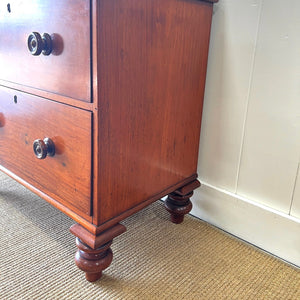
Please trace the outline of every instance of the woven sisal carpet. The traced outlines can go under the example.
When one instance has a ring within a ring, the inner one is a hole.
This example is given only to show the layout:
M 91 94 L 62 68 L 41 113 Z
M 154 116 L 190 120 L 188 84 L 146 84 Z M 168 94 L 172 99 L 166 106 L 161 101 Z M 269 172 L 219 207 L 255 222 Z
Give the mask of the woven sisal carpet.
M 168 215 L 159 201 L 123 222 L 129 231 L 115 239 L 113 244 L 114 258 L 112 265 L 105 271 L 101 280 L 92 284 L 85 281 L 83 273 L 77 269 L 73 261 L 73 257 L 76 249 L 74 237 L 69 233 L 69 227 L 75 222 L 11 179 L 0 173 L 0 243 L 1 247 L 0 262 L 0 299 L 138 299 L 219 299 L 278 299 L 282 300 L 293 299 L 300 299 L 300 271 L 238 240 L 211 226 L 188 215 L 182 225 L 174 225 L 168 221 Z

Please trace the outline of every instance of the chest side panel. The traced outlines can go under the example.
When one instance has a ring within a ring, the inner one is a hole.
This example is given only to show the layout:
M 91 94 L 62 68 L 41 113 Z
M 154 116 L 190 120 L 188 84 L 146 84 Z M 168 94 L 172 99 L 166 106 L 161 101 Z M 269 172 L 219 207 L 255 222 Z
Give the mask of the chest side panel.
M 99 5 L 98 32 L 99 46 L 99 145 L 99 176 L 100 222 L 105 221 L 195 174 L 196 172 L 203 98 L 205 81 L 212 8 L 211 3 L 197 1 L 159 0 L 100 0 Z

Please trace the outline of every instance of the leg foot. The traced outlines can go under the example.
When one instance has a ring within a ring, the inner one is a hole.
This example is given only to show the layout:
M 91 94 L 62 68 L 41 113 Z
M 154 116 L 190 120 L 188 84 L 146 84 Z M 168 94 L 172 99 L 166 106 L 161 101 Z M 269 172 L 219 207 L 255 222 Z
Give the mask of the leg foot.
M 110 248 L 112 241 L 96 249 L 93 249 L 86 245 L 78 238 L 76 238 L 76 245 L 78 249 L 75 255 L 75 262 L 78 268 L 85 272 L 86 279 L 91 282 L 93 282 L 101 278 L 102 274 L 102 270 L 106 269 L 110 265 L 112 261 L 113 256 L 112 251 Z
M 110 247 L 112 243 L 113 238 L 117 236 L 126 231 L 125 225 L 117 224 L 105 231 L 96 236 L 91 233 L 81 226 L 75 223 L 70 229 L 71 233 L 73 233 L 76 237 L 76 245 L 78 249 L 75 255 L 75 262 L 79 269 L 85 272 L 85 276 L 88 281 L 93 282 L 101 278 L 103 270 L 107 268 L 111 263 L 113 258 L 113 254 Z
M 175 191 L 168 195 L 168 197 L 165 202 L 165 206 L 167 210 L 171 215 L 171 221 L 176 224 L 178 224 L 182 223 L 184 219 L 184 215 L 189 213 L 190 212 L 192 208 L 192 204 L 190 200 L 190 199 L 193 194 L 193 190 L 200 186 L 200 182 L 196 180 L 194 180 L 194 181 Z

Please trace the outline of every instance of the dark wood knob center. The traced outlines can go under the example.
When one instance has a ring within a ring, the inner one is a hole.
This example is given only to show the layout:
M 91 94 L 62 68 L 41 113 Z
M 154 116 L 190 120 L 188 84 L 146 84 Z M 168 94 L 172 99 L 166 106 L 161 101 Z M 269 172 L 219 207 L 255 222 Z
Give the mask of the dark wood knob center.
M 29 36 L 27 42 L 28 48 L 32 55 L 37 56 L 41 54 L 46 55 L 50 55 L 53 49 L 51 36 L 49 34 L 45 33 L 41 36 L 38 32 L 32 32 Z
M 44 159 L 48 156 L 54 156 L 55 154 L 55 146 L 53 142 L 50 138 L 45 138 L 44 140 L 38 139 L 33 142 L 33 148 L 35 156 L 39 159 Z

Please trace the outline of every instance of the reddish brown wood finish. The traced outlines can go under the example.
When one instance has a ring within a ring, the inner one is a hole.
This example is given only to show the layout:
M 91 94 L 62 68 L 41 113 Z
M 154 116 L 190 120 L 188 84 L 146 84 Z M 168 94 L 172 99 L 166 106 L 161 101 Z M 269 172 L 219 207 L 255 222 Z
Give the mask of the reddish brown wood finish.
M 112 260 L 113 256 L 112 250 L 110 248 L 113 239 L 126 231 L 125 225 L 117 224 L 110 228 L 104 231 L 97 236 L 92 234 L 80 225 L 76 224 L 70 228 L 71 233 L 76 236 L 76 244 L 79 250 L 76 252 L 75 259 L 76 264 L 81 270 L 85 272 L 86 279 L 91 282 L 98 280 L 102 275 L 102 271 L 107 268 L 110 264 Z
M 78 99 L 89 102 L 91 99 L 90 92 L 91 88 L 90 65 L 90 0 L 74 0 L 54 1 L 50 0 L 36 1 L 10 0 L 10 13 L 6 7 L 7 3 L 2 1 L 0 11 L 0 79 L 2 79 L 41 90 L 72 97 Z M 52 36 L 54 49 L 52 54 L 49 56 L 40 55 L 36 56 L 31 55 L 27 47 L 27 38 L 33 30 L 41 34 L 47 33 Z
M 84 244 L 79 238 L 76 238 L 76 245 L 78 249 L 75 255 L 75 262 L 79 269 L 85 272 L 85 276 L 88 281 L 92 282 L 96 281 L 102 277 L 102 271 L 108 267 L 111 263 L 113 258 L 113 254 L 111 248 L 112 241 L 109 242 L 96 249 L 93 249 Z
M 0 146 L 0 165 L 7 169 L 69 208 L 75 207 L 87 215 L 90 215 L 91 209 L 90 201 L 91 193 L 91 113 L 30 95 L 0 87 L 0 108 L 2 123 L 0 130 L 1 141 Z M 55 144 L 56 152 L 55 156 L 44 159 L 37 159 L 33 151 L 33 142 L 37 139 L 43 139 L 47 137 L 51 138 Z
M 184 219 L 184 215 L 189 213 L 190 212 L 192 208 L 192 204 L 190 200 L 193 194 L 193 190 L 199 187 L 200 186 L 200 182 L 198 180 L 194 180 L 194 181 L 176 190 L 168 195 L 168 197 L 165 202 L 165 206 L 168 211 L 171 215 L 171 221 L 176 224 L 178 224 L 182 223 Z
M 98 194 L 94 199 L 94 208 L 98 218 L 94 221 L 98 226 L 157 194 L 162 190 L 172 186 L 196 173 L 200 128 L 212 9 L 212 4 L 200 1 L 154 0 L 104 0 L 97 2 L 98 20 L 97 27 L 101 29 L 98 33 L 98 95 L 99 114 L 98 118 L 99 134 L 97 143 L 99 147 Z
M 92 102 L 87 102 L 69 97 L 64 95 L 54 94 L 50 92 L 43 90 L 39 90 L 33 87 L 24 86 L 20 87 L 20 84 L 12 82 L 10 82 L 0 79 L 0 86 L 3 86 L 11 88 L 17 90 L 21 90 L 26 93 L 42 97 L 43 98 L 51 99 L 51 100 L 65 104 L 71 105 L 81 109 L 93 111 L 96 110 L 95 104 Z
M 163 196 L 169 195 L 165 205 L 171 214 L 173 222 L 180 223 L 191 208 L 190 196 L 193 190 L 199 186 L 196 171 L 211 19 L 214 0 L 67 0 L 59 1 L 41 0 L 31 1 L 11 0 L 9 11 L 4 3 L 0 8 L 0 170 L 5 172 L 79 223 L 71 227 L 71 231 L 77 238 L 76 264 L 85 271 L 87 280 L 94 281 L 101 277 L 102 271 L 111 263 L 112 255 L 110 244 L 114 238 L 125 231 L 125 227 L 117 223 Z M 48 56 L 32 56 L 27 48 L 27 38 L 32 31 L 53 35 L 54 51 Z M 55 144 L 56 155 L 39 161 L 33 154 L 32 144 L 35 139 L 42 139 L 51 138 Z

